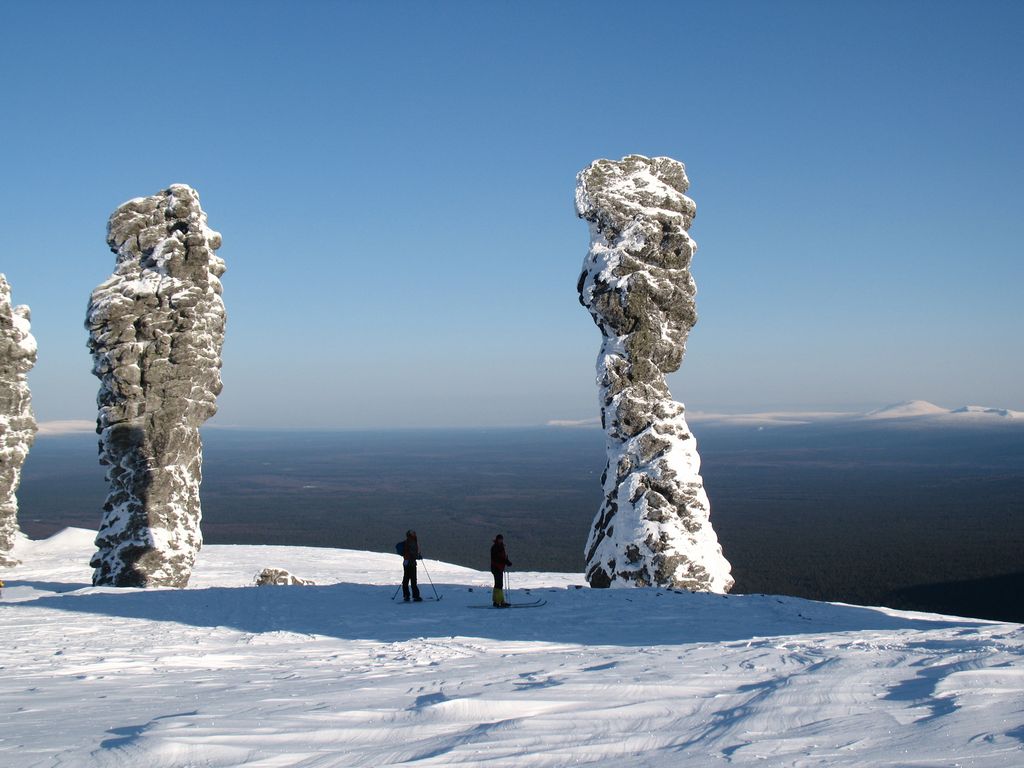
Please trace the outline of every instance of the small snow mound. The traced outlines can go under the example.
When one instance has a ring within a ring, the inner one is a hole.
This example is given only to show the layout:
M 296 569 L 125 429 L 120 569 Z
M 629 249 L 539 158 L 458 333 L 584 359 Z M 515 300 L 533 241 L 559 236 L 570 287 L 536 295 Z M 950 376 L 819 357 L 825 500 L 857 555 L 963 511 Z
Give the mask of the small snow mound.
M 80 528 L 70 527 L 61 530 L 46 539 L 32 540 L 20 535 L 14 549 L 17 556 L 24 561 L 29 557 L 36 558 L 42 555 L 52 555 L 71 554 L 78 555 L 83 551 L 88 552 L 94 545 L 96 531 Z
M 870 419 L 911 418 L 915 417 L 941 415 L 948 414 L 948 410 L 924 400 L 911 400 L 890 405 L 866 413 L 863 418 Z

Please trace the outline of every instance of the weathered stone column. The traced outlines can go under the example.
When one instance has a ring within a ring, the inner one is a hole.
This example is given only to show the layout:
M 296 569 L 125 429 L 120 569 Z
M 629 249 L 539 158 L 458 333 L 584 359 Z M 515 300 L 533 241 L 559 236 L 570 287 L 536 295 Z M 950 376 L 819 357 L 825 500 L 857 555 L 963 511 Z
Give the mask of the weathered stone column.
M 597 160 L 577 176 L 576 207 L 578 215 L 590 222 L 591 244 L 578 285 L 580 301 L 589 310 L 603 337 L 596 368 L 608 459 L 602 482 L 605 496 L 586 546 L 586 577 L 593 587 L 652 585 L 726 593 L 734 582 L 709 518 L 709 504 L 699 472 L 700 460 L 693 435 L 686 424 L 683 405 L 672 400 L 664 376 L 680 367 L 689 331 L 696 322 L 695 287 L 689 267 L 697 246 L 687 233 L 697 207 L 684 193 L 689 188 L 684 166 L 675 160 L 631 155 L 619 161 Z
M 118 208 L 108 222 L 107 242 L 117 258 L 115 274 L 93 291 L 86 318 L 95 375 L 101 379 L 98 401 L 99 460 L 106 467 L 110 489 L 96 541 L 98 550 L 92 559 L 94 585 L 133 586 L 186 586 L 201 543 L 200 489 L 202 454 L 199 426 L 216 413 L 215 399 L 221 390 L 220 366 L 225 320 L 220 278 L 226 265 L 214 252 L 221 244 L 221 236 L 209 228 L 196 191 L 185 185 L 173 185 L 159 194 L 129 201 Z
M 18 508 L 16 492 L 20 483 L 22 466 L 33 443 L 37 427 L 31 407 L 31 398 L 26 375 L 35 364 L 37 352 L 36 342 L 30 331 L 30 312 L 27 306 L 12 307 L 10 287 L 4 275 L 0 273 L 0 565 L 9 566 L 18 563 L 11 553 L 19 529 L 17 518 Z

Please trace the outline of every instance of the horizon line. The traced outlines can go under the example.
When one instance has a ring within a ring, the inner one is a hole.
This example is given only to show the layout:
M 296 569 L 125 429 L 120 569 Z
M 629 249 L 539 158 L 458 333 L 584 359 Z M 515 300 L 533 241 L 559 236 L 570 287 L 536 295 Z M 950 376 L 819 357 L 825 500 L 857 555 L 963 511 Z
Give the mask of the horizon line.
M 806 424 L 815 422 L 852 420 L 863 421 L 924 420 L 949 417 L 958 422 L 987 420 L 1024 423 L 1024 412 L 1006 408 L 971 405 L 948 409 L 923 400 L 909 400 L 866 411 L 809 409 L 780 409 L 734 412 L 692 410 L 686 412 L 686 417 L 695 423 L 759 426 L 776 426 Z M 557 418 L 538 423 L 514 425 L 412 425 L 362 426 L 346 425 L 312 426 L 208 423 L 202 426 L 201 430 L 245 431 L 249 430 L 321 432 L 334 431 L 395 431 L 519 429 L 558 428 L 565 429 L 600 428 L 600 416 L 581 419 L 569 419 Z M 85 419 L 57 419 L 38 422 L 37 436 L 41 437 L 96 433 L 96 421 Z

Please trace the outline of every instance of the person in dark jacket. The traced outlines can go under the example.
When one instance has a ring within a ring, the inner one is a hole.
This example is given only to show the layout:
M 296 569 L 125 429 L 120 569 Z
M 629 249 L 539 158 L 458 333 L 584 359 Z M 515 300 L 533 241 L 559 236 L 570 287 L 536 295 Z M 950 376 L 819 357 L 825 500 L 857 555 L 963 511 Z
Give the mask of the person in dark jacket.
M 422 601 L 417 581 L 417 569 L 416 560 L 422 559 L 415 530 L 408 530 L 402 547 L 403 565 L 403 573 L 402 588 L 404 601 L 410 601 L 410 587 L 413 601 Z
M 512 565 L 507 555 L 502 534 L 498 534 L 495 538 L 491 548 L 490 567 L 494 580 L 494 586 L 492 594 L 492 602 L 494 607 L 506 607 L 510 604 L 505 601 L 503 583 L 505 568 Z

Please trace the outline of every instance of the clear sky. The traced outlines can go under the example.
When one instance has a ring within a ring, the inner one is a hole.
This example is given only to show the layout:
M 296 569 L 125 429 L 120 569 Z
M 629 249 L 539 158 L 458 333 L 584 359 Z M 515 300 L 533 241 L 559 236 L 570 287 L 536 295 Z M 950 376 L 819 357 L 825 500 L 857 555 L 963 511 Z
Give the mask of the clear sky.
M 595 158 L 666 154 L 686 163 L 698 212 L 691 234 L 700 246 L 694 265 L 700 317 L 681 369 L 669 379 L 675 397 L 698 411 L 872 407 L 919 397 L 951 408 L 970 403 L 1024 410 L 1024 237 L 1024 2 L 878 2 L 198 2 L 10 2 L 0 4 L 0 264 L 12 285 L 14 302 L 30 304 L 41 356 L 29 379 L 39 420 L 94 418 L 96 389 L 82 321 L 90 291 L 110 274 L 115 262 L 105 243 L 105 220 L 120 203 L 182 181 L 198 189 L 211 226 L 222 233 L 228 319 L 219 425 L 339 427 L 532 424 L 598 415 L 594 370 L 600 335 L 574 292 L 589 234 L 572 209 L 575 174 Z

